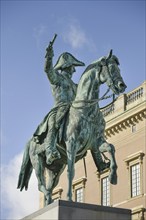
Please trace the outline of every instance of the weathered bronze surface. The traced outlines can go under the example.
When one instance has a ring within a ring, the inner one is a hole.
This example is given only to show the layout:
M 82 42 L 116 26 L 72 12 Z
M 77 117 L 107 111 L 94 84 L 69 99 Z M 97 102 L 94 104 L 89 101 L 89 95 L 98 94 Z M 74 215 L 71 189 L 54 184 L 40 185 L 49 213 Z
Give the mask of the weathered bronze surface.
M 51 110 L 45 117 L 37 128 L 32 137 L 28 142 L 25 149 L 17 187 L 22 191 L 24 187 L 27 191 L 29 180 L 34 167 L 38 182 L 38 189 L 45 194 L 46 206 L 52 202 L 52 191 L 57 185 L 60 177 L 67 164 L 68 184 L 67 200 L 72 201 L 72 183 L 75 171 L 74 168 L 74 163 L 86 156 L 87 150 L 91 151 L 93 159 L 98 170 L 100 172 L 109 167 L 110 169 L 109 180 L 111 184 L 117 184 L 117 166 L 115 156 L 115 149 L 113 145 L 107 142 L 104 136 L 105 126 L 105 121 L 99 107 L 99 89 L 101 84 L 106 83 L 108 87 L 112 90 L 114 94 L 119 94 L 125 92 L 126 86 L 120 74 L 119 61 L 117 57 L 113 55 L 111 50 L 108 56 L 101 57 L 101 58 L 87 66 L 80 79 L 78 85 L 73 82 L 71 78 L 77 66 L 84 66 L 84 63 L 78 60 L 71 54 L 67 52 L 60 55 L 57 62 L 54 67 L 52 60 L 54 55 L 53 48 L 53 44 L 57 35 L 56 34 L 46 50 L 46 54 L 45 71 L 50 82 L 55 102 L 55 106 Z M 101 154 L 108 151 L 109 155 L 109 162 L 104 162 Z M 49 178 L 47 186 L 44 177 L 44 172 L 45 168 L 48 173 Z

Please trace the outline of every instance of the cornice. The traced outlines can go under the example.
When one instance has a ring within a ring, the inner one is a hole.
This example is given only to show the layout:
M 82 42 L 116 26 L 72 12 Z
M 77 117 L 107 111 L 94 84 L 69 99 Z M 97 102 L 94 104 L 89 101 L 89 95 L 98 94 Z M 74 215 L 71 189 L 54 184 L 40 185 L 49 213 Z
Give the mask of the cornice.
M 74 181 L 72 185 L 73 185 L 73 189 L 80 184 L 81 185 L 83 186 L 81 187 L 85 187 L 85 182 L 86 184 L 87 178 L 86 177 L 82 177 Z
M 105 132 L 106 138 L 110 137 L 115 134 L 121 132 L 128 127 L 129 127 L 138 123 L 146 118 L 146 81 L 144 81 L 141 85 L 130 92 L 129 93 L 120 95 L 116 101 L 112 104 L 108 106 L 101 110 L 105 119 L 106 125 Z
M 146 102 L 144 102 L 132 108 L 126 111 L 125 111 L 121 114 L 116 117 L 114 117 L 109 121 L 106 122 L 105 136 L 108 137 L 110 137 L 116 134 L 117 133 L 121 132 L 128 127 L 129 127 L 146 119 Z
M 128 156 L 124 161 L 126 164 L 128 170 L 129 168 L 129 164 L 133 161 L 138 160 L 139 163 L 142 164 L 144 155 L 145 155 L 142 151 L 138 151 L 140 152 L 137 152 L 133 154 Z

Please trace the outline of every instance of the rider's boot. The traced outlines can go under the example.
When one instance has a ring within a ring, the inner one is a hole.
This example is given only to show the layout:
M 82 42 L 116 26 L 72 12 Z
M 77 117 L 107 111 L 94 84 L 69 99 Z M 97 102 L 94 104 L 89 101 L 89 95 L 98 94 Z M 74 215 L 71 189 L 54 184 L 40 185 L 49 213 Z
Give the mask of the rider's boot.
M 55 132 L 52 131 L 51 133 L 50 131 L 46 138 L 45 142 L 46 146 L 45 145 L 46 157 L 46 162 L 48 165 L 52 164 L 53 161 L 61 158 L 61 156 L 59 152 L 56 148 L 56 137 Z

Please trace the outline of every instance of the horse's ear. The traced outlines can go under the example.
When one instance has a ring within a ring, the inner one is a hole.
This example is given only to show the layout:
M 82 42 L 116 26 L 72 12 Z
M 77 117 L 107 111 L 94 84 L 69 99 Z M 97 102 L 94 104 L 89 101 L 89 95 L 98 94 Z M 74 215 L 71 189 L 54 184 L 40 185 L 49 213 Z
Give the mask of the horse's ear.
M 107 61 L 111 58 L 112 54 L 113 50 L 112 52 L 112 49 L 111 49 L 106 59 Z
M 107 59 L 104 57 L 100 60 L 100 62 L 101 66 L 105 66 L 106 64 Z

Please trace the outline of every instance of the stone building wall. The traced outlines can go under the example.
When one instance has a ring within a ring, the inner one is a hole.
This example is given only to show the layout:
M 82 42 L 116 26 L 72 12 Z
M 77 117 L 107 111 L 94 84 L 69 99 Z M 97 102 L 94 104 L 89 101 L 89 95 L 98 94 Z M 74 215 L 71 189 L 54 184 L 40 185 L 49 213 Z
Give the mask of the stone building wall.
M 126 94 L 120 95 L 116 101 L 102 110 L 104 116 L 106 121 L 106 129 L 105 134 L 108 142 L 114 144 L 116 151 L 116 159 L 118 166 L 118 185 L 105 184 L 109 198 L 105 198 L 108 206 L 115 207 L 132 209 L 133 220 L 142 220 L 146 219 L 146 148 L 146 81 L 137 88 Z M 100 174 L 97 171 L 90 152 L 88 152 L 85 158 L 86 166 L 86 172 L 85 170 L 84 161 L 80 160 L 75 166 L 75 171 L 76 171 L 73 183 L 73 198 L 76 202 L 76 194 L 78 191 L 78 198 L 81 202 L 93 204 L 102 205 L 103 189 L 103 178 L 108 177 L 109 169 Z M 67 175 L 65 170 L 61 177 L 58 185 L 54 191 L 53 195 L 54 199 L 66 199 L 67 187 Z M 40 196 L 40 207 L 44 206 L 43 198 L 44 200 L 42 193 Z M 133 178 L 139 178 L 137 180 Z

